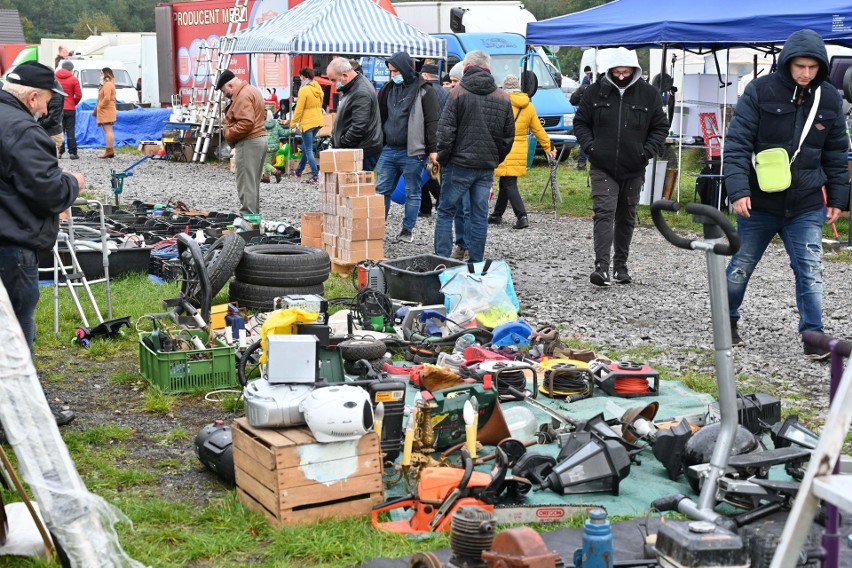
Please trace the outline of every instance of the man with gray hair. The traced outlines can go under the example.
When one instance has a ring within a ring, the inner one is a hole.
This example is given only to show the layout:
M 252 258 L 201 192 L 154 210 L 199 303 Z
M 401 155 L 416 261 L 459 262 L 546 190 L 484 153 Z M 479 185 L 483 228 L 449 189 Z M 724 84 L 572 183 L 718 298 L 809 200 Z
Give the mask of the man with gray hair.
M 494 170 L 507 156 L 513 144 L 515 132 L 513 110 L 507 94 L 498 89 L 490 70 L 490 56 L 479 50 L 469 52 L 464 59 L 464 73 L 459 85 L 451 91 L 439 124 L 438 143 L 438 160 L 443 168 L 441 198 L 438 209 L 434 242 L 436 255 L 449 257 L 453 251 L 453 219 L 466 194 L 470 198 L 469 255 L 471 262 L 483 261 L 487 235 L 488 198 L 493 181 Z
M 371 82 L 361 74 L 356 72 L 348 60 L 341 57 L 332 60 L 327 68 L 327 75 L 341 94 L 337 109 L 332 138 L 334 148 L 362 148 L 364 153 L 363 168 L 367 171 L 372 171 L 378 161 L 382 148 L 383 139 L 377 94 Z
M 0 279 L 8 292 L 15 313 L 31 351 L 35 336 L 35 310 L 39 297 L 37 251 L 50 249 L 57 239 L 59 224 L 58 214 L 72 206 L 85 182 L 80 174 L 64 172 L 59 166 L 54 142 L 36 120 L 47 113 L 47 105 L 54 93 L 65 95 L 55 78 L 53 70 L 37 62 L 25 62 L 8 74 L 0 92 L 0 123 L 4 124 L 0 132 L 0 194 L 4 197 L 0 202 Z

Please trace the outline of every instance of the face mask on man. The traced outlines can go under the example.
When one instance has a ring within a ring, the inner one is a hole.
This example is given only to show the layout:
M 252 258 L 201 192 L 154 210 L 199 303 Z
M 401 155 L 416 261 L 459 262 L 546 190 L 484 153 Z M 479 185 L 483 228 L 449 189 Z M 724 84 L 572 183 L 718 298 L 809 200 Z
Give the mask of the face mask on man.
M 343 83 L 338 81 L 339 82 L 336 82 L 335 86 L 337 90 L 341 90 L 344 85 Z
M 403 83 L 404 79 L 402 75 L 398 74 L 394 76 L 393 75 L 392 80 L 393 82 L 398 85 Z
M 41 116 L 41 113 L 37 111 L 34 114 L 33 112 L 33 116 L 36 121 L 40 120 Z

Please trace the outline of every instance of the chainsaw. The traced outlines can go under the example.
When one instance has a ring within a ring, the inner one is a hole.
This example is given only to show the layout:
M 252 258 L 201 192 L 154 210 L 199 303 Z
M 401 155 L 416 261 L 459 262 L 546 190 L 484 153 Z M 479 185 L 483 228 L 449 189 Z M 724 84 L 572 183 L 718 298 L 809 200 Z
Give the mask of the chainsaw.
M 436 532 L 450 532 L 452 515 L 462 506 L 476 506 L 493 513 L 497 524 L 508 524 L 542 522 L 557 522 L 587 511 L 588 507 L 575 505 L 518 505 L 514 503 L 499 504 L 498 498 L 504 491 L 511 496 L 513 501 L 527 493 L 532 486 L 528 479 L 507 475 L 508 458 L 505 452 L 497 447 L 495 463 L 490 474 L 474 471 L 472 458 L 465 448 L 460 449 L 464 468 L 434 467 L 424 468 L 421 472 L 417 488 L 412 494 L 391 499 L 374 507 L 371 514 L 372 525 L 380 530 L 405 534 Z M 379 514 L 398 509 L 412 509 L 412 515 L 407 519 L 379 522 Z

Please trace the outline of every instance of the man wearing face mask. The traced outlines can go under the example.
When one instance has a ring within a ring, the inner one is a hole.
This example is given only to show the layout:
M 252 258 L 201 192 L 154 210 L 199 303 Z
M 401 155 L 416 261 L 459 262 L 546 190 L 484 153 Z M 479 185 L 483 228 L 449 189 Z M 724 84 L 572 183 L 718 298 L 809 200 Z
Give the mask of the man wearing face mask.
M 629 284 L 632 280 L 626 267 L 635 223 L 636 211 L 644 181 L 644 174 L 648 161 L 663 148 L 668 130 L 668 123 L 659 91 L 641 78 L 641 69 L 635 52 L 622 48 L 612 50 L 606 73 L 589 86 L 582 98 L 574 119 L 574 132 L 591 165 L 590 176 L 594 215 L 593 235 L 594 239 L 595 267 L 590 276 L 591 283 L 598 286 L 610 286 L 610 254 L 613 249 L 613 279 L 620 284 Z
M 10 297 L 13 308 L 31 351 L 35 335 L 35 309 L 39 298 L 37 251 L 51 248 L 57 239 L 59 224 L 58 214 L 69 208 L 78 196 L 85 179 L 79 174 L 64 172 L 59 166 L 54 142 L 36 120 L 47 113 L 47 105 L 54 93 L 65 96 L 50 68 L 36 62 L 25 62 L 8 75 L 0 93 L 0 154 L 3 163 L 0 169 L 0 278 Z
M 377 165 L 376 192 L 384 196 L 386 216 L 390 209 L 391 197 L 401 175 L 404 179 L 405 195 L 405 213 L 397 241 L 411 243 L 414 239 L 413 233 L 420 208 L 421 192 L 421 175 L 427 160 L 437 162 L 437 127 L 439 118 L 438 101 L 436 93 L 430 84 L 416 73 L 411 57 L 406 52 L 398 52 L 386 60 L 391 80 L 382 87 L 378 95 L 384 138 L 384 147 Z
M 353 69 L 351 62 L 344 58 L 334 58 L 328 66 L 327 77 L 336 84 L 336 88 L 341 94 L 334 123 L 332 139 L 334 148 L 362 148 L 364 153 L 363 166 L 364 171 L 372 171 L 375 167 L 382 149 L 383 138 L 378 101 L 375 88 L 367 78 Z
M 261 92 L 249 83 L 235 77 L 232 71 L 224 70 L 215 86 L 231 101 L 225 113 L 223 124 L 223 135 L 228 144 L 236 150 L 235 158 L 237 190 L 241 206 L 241 214 L 260 214 L 260 193 L 259 189 L 267 147 L 265 126 L 266 112 Z

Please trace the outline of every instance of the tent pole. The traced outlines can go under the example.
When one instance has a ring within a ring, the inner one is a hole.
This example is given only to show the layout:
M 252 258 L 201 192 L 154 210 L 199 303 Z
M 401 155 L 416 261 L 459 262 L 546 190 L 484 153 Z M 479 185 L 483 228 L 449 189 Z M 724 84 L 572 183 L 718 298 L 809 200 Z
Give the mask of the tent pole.
M 683 146 L 684 102 L 681 94 L 680 116 L 678 138 L 678 174 L 676 182 L 677 184 L 677 200 L 679 203 L 681 198 L 680 183 L 682 168 Z M 681 67 L 680 76 L 681 84 L 683 84 L 685 68 L 683 61 L 685 61 L 685 48 L 682 48 Z M 672 79 L 674 82 L 674 76 L 675 70 L 673 67 L 672 72 Z M 682 93 L 682 89 L 678 91 Z
M 654 195 L 656 180 L 657 153 L 654 154 L 652 161 L 651 181 L 649 191 L 649 205 L 654 202 Z M 665 61 L 667 50 L 667 45 L 663 43 L 662 59 L 661 63 L 660 90 L 663 85 L 663 76 L 665 72 Z M 669 126 L 671 123 L 672 116 L 668 115 Z M 670 92 L 668 96 L 672 96 Z M 660 197 L 662 198 L 662 192 Z

